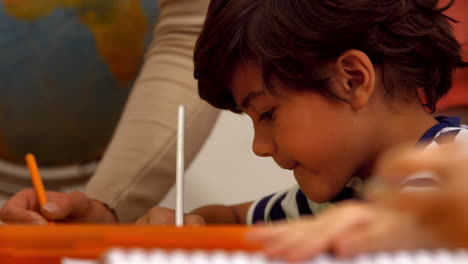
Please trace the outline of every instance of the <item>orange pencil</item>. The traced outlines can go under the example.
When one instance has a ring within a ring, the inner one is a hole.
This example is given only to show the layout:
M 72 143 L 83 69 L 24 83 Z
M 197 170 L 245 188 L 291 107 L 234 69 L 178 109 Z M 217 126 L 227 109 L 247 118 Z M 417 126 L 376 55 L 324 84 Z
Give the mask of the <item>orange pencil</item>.
M 25 159 L 27 166 L 29 170 L 35 192 L 40 206 L 42 207 L 47 203 L 47 199 L 44 188 L 43 183 L 41 179 L 36 161 L 34 155 L 30 153 L 26 154 Z M 53 221 L 49 221 L 49 223 L 53 223 Z

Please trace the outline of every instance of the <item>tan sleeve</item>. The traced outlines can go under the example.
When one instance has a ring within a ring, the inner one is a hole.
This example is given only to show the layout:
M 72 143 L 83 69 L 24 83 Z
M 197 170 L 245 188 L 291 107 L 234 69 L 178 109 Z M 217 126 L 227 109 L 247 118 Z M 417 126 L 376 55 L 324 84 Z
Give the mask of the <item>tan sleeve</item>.
M 199 99 L 193 74 L 193 50 L 196 39 L 201 29 L 209 0 L 160 0 L 160 19 L 154 31 L 154 38 L 146 57 L 145 63 L 132 91 L 113 138 L 96 172 L 91 179 L 85 191 L 89 197 L 105 203 L 115 211 L 120 222 L 129 222 L 134 221 L 162 199 L 175 180 L 175 161 L 177 118 L 177 106 L 183 103 L 186 107 L 186 166 L 192 161 L 209 134 L 219 112 Z

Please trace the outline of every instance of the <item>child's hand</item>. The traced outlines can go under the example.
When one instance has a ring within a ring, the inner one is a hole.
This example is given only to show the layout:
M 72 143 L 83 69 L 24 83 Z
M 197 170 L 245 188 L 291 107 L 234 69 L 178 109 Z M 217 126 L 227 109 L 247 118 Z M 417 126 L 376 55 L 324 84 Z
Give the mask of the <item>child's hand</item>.
M 135 224 L 163 225 L 175 225 L 175 210 L 163 207 L 156 206 L 149 210 L 147 214 L 137 220 Z M 200 215 L 184 214 L 184 225 L 205 225 L 205 221 Z
M 296 222 L 276 224 L 271 227 L 258 228 L 250 234 L 250 238 L 262 242 L 265 246 L 265 251 L 268 256 L 293 261 L 303 260 L 327 252 L 332 252 L 340 256 L 348 256 L 360 253 L 382 249 L 390 250 L 400 248 L 411 248 L 416 245 L 432 246 L 434 239 L 423 232 L 417 221 L 407 214 L 385 209 L 373 204 L 349 202 L 327 211 L 315 218 L 304 218 Z

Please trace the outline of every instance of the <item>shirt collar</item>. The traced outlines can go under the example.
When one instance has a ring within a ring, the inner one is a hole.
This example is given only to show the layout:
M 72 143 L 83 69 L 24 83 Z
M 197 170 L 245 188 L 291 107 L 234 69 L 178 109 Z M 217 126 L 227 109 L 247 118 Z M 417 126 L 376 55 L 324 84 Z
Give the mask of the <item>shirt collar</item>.
M 425 132 L 421 138 L 419 139 L 418 144 L 420 143 L 429 142 L 433 140 L 437 133 L 438 133 L 443 129 L 447 127 L 459 127 L 460 125 L 460 118 L 456 117 L 437 116 L 435 119 L 439 122 L 439 123 L 433 126 Z

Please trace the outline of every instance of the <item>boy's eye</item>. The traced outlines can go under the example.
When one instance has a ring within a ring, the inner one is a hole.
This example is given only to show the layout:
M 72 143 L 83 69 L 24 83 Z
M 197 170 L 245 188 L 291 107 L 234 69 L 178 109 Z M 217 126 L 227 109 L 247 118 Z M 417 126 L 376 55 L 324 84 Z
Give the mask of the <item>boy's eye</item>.
M 273 108 L 268 111 L 261 114 L 259 118 L 260 121 L 267 120 L 265 121 L 270 121 L 274 119 L 274 116 L 275 108 Z

